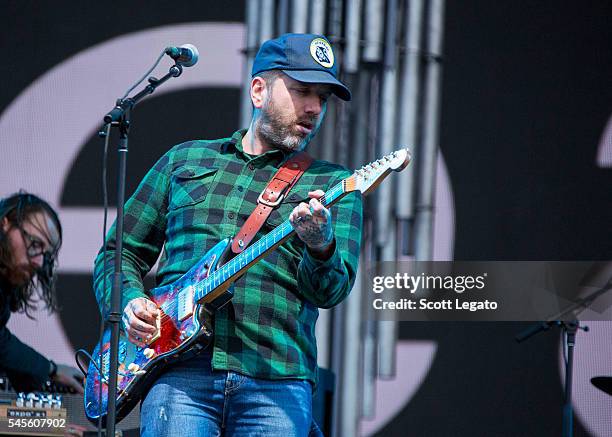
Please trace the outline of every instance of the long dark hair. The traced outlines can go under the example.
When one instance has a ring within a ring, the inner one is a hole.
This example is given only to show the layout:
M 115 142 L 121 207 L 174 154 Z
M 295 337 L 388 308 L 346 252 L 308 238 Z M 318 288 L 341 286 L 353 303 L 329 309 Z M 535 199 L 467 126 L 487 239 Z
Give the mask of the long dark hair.
M 35 273 L 27 284 L 20 286 L 3 285 L 5 296 L 9 307 L 12 312 L 23 312 L 32 319 L 30 312 L 37 309 L 36 302 L 42 299 L 49 311 L 58 311 L 58 304 L 55 292 L 56 274 L 56 258 L 50 258 L 45 254 L 44 266 Z M 57 214 L 47 202 L 37 196 L 22 191 L 4 199 L 0 200 L 0 221 L 6 216 L 11 226 L 20 228 L 30 215 L 39 212 L 46 213 L 55 223 L 58 233 L 58 241 L 54 248 L 57 254 L 62 242 L 62 228 Z M 13 262 L 13 257 L 7 236 L 0 225 L 0 278 L 7 278 Z

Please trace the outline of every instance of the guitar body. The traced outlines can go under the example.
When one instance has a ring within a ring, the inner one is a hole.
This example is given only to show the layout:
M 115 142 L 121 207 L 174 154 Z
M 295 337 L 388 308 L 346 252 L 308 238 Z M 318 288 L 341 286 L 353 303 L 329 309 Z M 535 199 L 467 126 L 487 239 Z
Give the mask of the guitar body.
M 212 339 L 212 313 L 231 299 L 232 293 L 227 284 L 208 294 L 205 303 L 185 302 L 185 296 L 192 299 L 194 292 L 189 292 L 189 288 L 205 279 L 218 268 L 220 260 L 226 255 L 231 243 L 231 239 L 225 239 L 220 242 L 207 253 L 192 269 L 172 284 L 150 290 L 149 295 L 151 300 L 157 304 L 162 314 L 158 324 L 158 334 L 149 344 L 147 348 L 140 348 L 129 341 L 123 330 L 120 331 L 116 406 L 116 421 L 122 420 L 141 399 L 150 386 L 169 363 L 192 356 L 205 349 Z M 100 343 L 96 347 L 92 355 L 95 361 L 90 363 L 86 380 L 84 400 L 85 410 L 88 419 L 96 424 L 99 419 L 105 424 L 108 405 L 108 379 L 110 364 L 110 347 L 111 329 L 107 328 Z M 102 379 L 97 367 L 102 357 Z M 98 396 L 101 384 L 101 398 Z

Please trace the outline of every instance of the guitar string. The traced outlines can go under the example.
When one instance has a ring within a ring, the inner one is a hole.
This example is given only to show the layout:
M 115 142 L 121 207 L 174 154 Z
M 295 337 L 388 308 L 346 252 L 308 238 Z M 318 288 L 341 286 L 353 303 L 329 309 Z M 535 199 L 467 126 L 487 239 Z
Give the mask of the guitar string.
M 207 285 L 212 284 L 212 289 L 208 290 L 209 286 L 203 287 L 208 292 L 217 287 L 217 280 L 219 285 L 227 280 L 226 274 L 227 270 L 233 269 L 232 276 L 242 268 L 242 262 L 243 258 L 248 258 L 247 250 L 245 252 L 229 262 L 219 270 L 215 271 L 206 281 Z M 251 246 L 250 255 L 256 248 L 260 249 L 258 255 L 246 261 L 244 265 L 246 265 L 262 253 L 262 244 L 264 251 L 271 246 L 268 242 L 269 237 L 274 235 L 273 244 L 284 237 L 293 230 L 289 221 L 287 220 L 274 230 L 262 237 L 255 245 Z M 326 193 L 319 199 L 323 205 L 327 205 L 343 192 L 342 181 Z M 236 264 L 240 262 L 237 271 Z M 279 233 L 282 238 L 277 238 Z M 327 196 L 332 198 L 328 201 Z
M 196 297 L 204 291 L 208 293 L 228 279 L 228 274 L 234 275 L 272 245 L 284 237 L 293 230 L 288 220 L 266 235 L 253 246 L 223 266 L 210 277 L 198 284 L 194 285 Z M 319 199 L 324 206 L 329 203 L 327 196 L 331 197 L 332 201 L 343 191 L 341 182 L 331 189 L 323 196 Z M 176 301 L 172 301 L 165 306 L 165 310 L 174 312 L 178 304 Z M 272 244 L 268 243 L 271 236 L 272 238 Z M 257 255 L 253 254 L 257 250 Z

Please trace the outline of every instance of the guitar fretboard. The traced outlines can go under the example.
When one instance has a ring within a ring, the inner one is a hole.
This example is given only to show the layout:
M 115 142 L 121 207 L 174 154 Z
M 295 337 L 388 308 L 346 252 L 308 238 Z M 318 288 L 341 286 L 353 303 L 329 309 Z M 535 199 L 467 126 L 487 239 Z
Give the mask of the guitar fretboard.
M 282 223 L 225 264 L 220 268 L 212 273 L 207 279 L 195 285 L 194 302 L 197 302 L 221 285 L 233 277 L 241 274 L 253 263 L 263 257 L 278 244 L 291 235 L 294 231 L 288 219 Z M 318 200 L 326 207 L 338 200 L 345 194 L 345 180 L 343 180 L 328 191 Z

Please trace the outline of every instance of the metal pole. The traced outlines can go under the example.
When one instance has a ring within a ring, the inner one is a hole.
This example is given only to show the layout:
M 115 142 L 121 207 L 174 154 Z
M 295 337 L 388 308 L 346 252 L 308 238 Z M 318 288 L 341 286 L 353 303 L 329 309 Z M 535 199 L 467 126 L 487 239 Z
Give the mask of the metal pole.
M 395 139 L 395 122 L 397 102 L 397 60 L 396 31 L 396 0 L 388 0 L 387 20 L 385 32 L 385 46 L 384 63 L 382 77 L 382 88 L 380 104 L 379 155 L 385 155 L 393 151 Z M 388 219 L 391 214 L 391 187 L 389 183 L 380 185 L 378 190 L 377 227 L 375 232 L 378 246 L 384 247 L 388 241 L 393 239 L 388 233 Z
M 362 356 L 363 362 L 363 384 L 362 417 L 372 417 L 375 412 L 375 392 L 378 367 L 378 336 L 377 331 L 378 323 L 375 319 L 373 309 L 370 305 L 366 296 L 364 296 L 364 335 Z M 365 158 L 361 160 L 360 165 L 373 160 L 376 156 L 375 150 L 378 133 L 378 110 L 380 99 L 379 91 L 380 87 L 379 76 L 372 71 L 364 69 L 359 78 L 369 90 L 367 102 L 359 103 L 366 106 L 364 112 L 367 120 L 373 120 L 373 122 L 362 121 L 368 128 L 363 136 L 367 136 L 366 146 L 364 152 Z M 362 254 L 367 271 L 372 271 L 375 250 L 375 246 L 372 237 L 373 233 L 374 199 L 370 198 L 364 203 L 364 250 Z M 362 122 L 358 118 L 357 123 Z
M 121 313 L 120 309 L 122 296 L 122 281 L 123 277 L 122 262 L 124 216 L 126 170 L 127 165 L 129 120 L 130 110 L 129 108 L 120 122 L 120 138 L 118 146 L 119 166 L 117 177 L 117 212 L 115 236 L 114 272 L 110 303 L 111 304 L 108 319 L 111 328 L 110 349 L 110 363 L 108 389 L 108 399 L 106 423 L 106 432 L 111 435 L 115 435 L 116 419 L 116 402 L 117 388 L 119 332 L 121 324 Z M 99 375 L 101 385 L 104 372 L 102 368 Z
M 337 378 L 342 380 L 340 395 L 340 404 L 337 436 L 358 436 L 359 426 L 361 390 L 361 357 L 362 353 L 361 332 L 363 284 L 362 278 L 363 272 L 363 258 L 361 258 L 356 280 L 345 307 L 345 311 L 342 365 L 342 371 Z M 344 48 L 342 69 L 347 86 L 355 92 L 353 85 L 357 83 L 357 73 L 359 69 L 359 47 L 361 0 L 349 1 L 346 7 L 346 42 Z M 358 135 L 356 123 L 350 123 L 359 112 L 362 101 L 358 101 L 349 106 L 341 105 L 339 129 L 340 137 L 338 144 L 338 157 L 341 163 L 350 166 L 349 142 L 351 148 L 360 147 L 354 144 Z M 360 98 L 362 93 L 356 93 L 353 98 Z M 363 128 L 367 129 L 365 123 Z
M 306 33 L 307 28 L 308 12 L 308 0 L 293 0 L 292 7 L 292 15 L 291 28 L 292 32 L 297 33 Z
M 335 162 L 336 150 L 336 146 L 335 148 L 337 137 L 336 126 L 337 115 L 336 117 L 337 107 L 336 99 L 329 99 L 327 106 L 327 111 L 325 117 L 325 124 L 322 130 L 321 135 L 322 135 L 321 154 L 323 160 L 331 162 Z
M 378 374 L 381 379 L 394 379 L 396 371 L 396 344 L 398 336 L 398 322 L 395 320 L 387 320 L 378 322 L 378 360 L 379 364 L 378 370 Z M 388 263 L 390 258 L 396 256 L 396 241 L 394 237 L 384 248 L 381 255 L 381 260 Z M 396 236 L 395 226 L 390 226 L 389 230 L 394 229 L 390 233 Z M 395 224 L 395 219 L 392 223 Z
M 364 314 L 364 319 L 362 323 L 362 335 L 363 339 L 362 348 L 362 360 L 363 364 L 362 379 L 363 392 L 361 406 L 361 414 L 362 418 L 371 419 L 375 417 L 376 409 L 376 392 L 377 366 L 377 325 L 374 315 L 374 310 L 370 304 L 366 291 L 364 294 L 362 304 L 362 310 Z M 372 265 L 371 261 L 373 257 L 373 247 L 371 238 L 372 222 L 364 223 L 365 235 L 362 256 L 367 271 L 370 271 Z
M 343 365 L 343 359 L 344 327 L 345 314 L 344 303 L 332 308 L 332 329 L 333 329 L 331 341 L 332 346 L 331 351 L 331 367 L 336 376 L 336 394 L 334 398 L 332 416 L 332 427 L 334 436 L 340 436 L 339 429 L 341 421 L 340 415 L 340 411 L 341 394 L 343 393 L 344 381 L 342 377 Z
M 380 156 L 385 155 L 392 152 L 395 141 L 394 135 L 395 131 L 397 88 L 397 55 L 396 32 L 397 0 L 389 0 L 387 4 L 386 18 L 384 65 L 382 83 L 382 91 L 380 105 Z M 377 195 L 378 203 L 376 221 L 376 240 L 380 255 L 379 261 L 391 262 L 396 260 L 396 221 L 392 214 L 392 195 L 391 184 L 387 183 L 380 186 Z M 381 321 L 378 326 L 379 342 L 379 377 L 384 378 L 392 378 L 395 374 L 395 345 L 397 337 L 397 321 Z
M 423 147 L 421 151 L 420 182 L 418 186 L 415 225 L 416 238 L 415 243 L 415 256 L 418 261 L 433 259 L 433 231 L 435 184 L 439 129 L 439 111 L 441 64 L 441 55 L 443 32 L 444 0 L 431 0 L 428 21 L 428 29 L 427 60 L 425 82 L 424 117 Z
M 359 65 L 359 44 L 361 0 L 354 0 L 347 3 L 346 10 L 345 41 L 343 53 L 338 53 L 338 61 L 342 61 L 343 80 L 348 85 L 349 89 L 353 89 L 357 82 L 357 73 Z M 339 105 L 339 120 L 337 130 L 338 137 L 336 142 L 337 146 L 337 151 L 336 162 L 345 165 L 350 165 L 350 156 L 353 148 L 352 143 L 354 141 L 353 130 L 355 111 L 358 110 L 357 105 L 347 105 L 341 102 Z
M 357 73 L 359 66 L 359 56 L 360 34 L 361 28 L 360 24 L 361 10 L 361 0 L 352 0 L 347 3 L 346 10 L 346 48 L 344 54 L 344 60 L 343 71 L 347 73 Z
M 405 13 L 404 46 L 403 69 L 400 84 L 400 104 L 398 130 L 398 140 L 401 145 L 405 145 L 414 150 L 417 143 L 418 121 L 418 104 L 420 81 L 418 73 L 421 56 L 421 43 L 423 0 L 409 0 Z M 414 185 L 415 171 L 404 171 L 397 175 L 398 189 L 396 193 L 396 201 L 398 217 L 404 220 L 413 218 L 414 212 Z M 418 159 L 418 154 L 413 155 Z
M 351 154 L 350 166 L 357 169 L 373 159 L 368 152 L 368 142 L 371 132 L 374 128 L 369 108 L 372 103 L 372 99 L 370 99 L 370 88 L 372 85 L 372 72 L 366 68 L 363 68 L 356 77 L 357 81 L 356 87 L 353 91 L 353 102 L 351 103 L 353 132 L 351 146 Z
M 332 43 L 338 43 L 341 37 L 342 19 L 342 0 L 330 0 L 330 8 L 329 12 L 330 16 L 330 21 L 329 38 Z
M 260 44 L 265 41 L 273 38 L 274 28 L 274 0 L 261 0 L 260 19 L 259 18 L 260 25 L 259 40 Z
M 310 0 L 311 9 L 310 32 L 316 34 L 325 34 L 325 21 L 326 16 L 325 12 L 326 8 L 326 0 Z
M 324 140 L 322 154 L 322 159 L 331 162 L 337 162 L 336 156 L 337 148 L 333 146 L 337 144 L 339 127 L 338 119 L 342 119 L 339 115 L 337 99 L 330 99 L 327 106 L 326 123 L 326 127 L 322 133 Z M 330 17 L 330 28 L 327 36 L 334 47 L 334 51 L 337 59 L 341 59 L 342 50 L 340 45 L 341 41 L 342 15 L 341 16 L 342 7 L 341 0 L 330 0 L 330 7 L 329 11 Z
M 277 23 L 277 27 L 278 35 L 282 34 L 287 33 L 288 29 L 288 18 L 289 10 L 288 12 L 289 6 L 289 0 L 279 0 L 278 5 Z
M 250 88 L 252 64 L 258 48 L 259 18 L 259 14 L 260 0 L 252 0 L 247 2 L 246 20 L 247 24 L 245 56 L 246 57 L 243 86 L 241 96 L 241 107 L 240 128 L 248 128 L 252 114 L 252 105 L 250 95 Z
M 362 274 L 363 270 L 363 260 L 360 260 L 359 266 L 354 286 L 351 293 L 343 305 L 345 313 L 344 324 L 344 335 L 342 343 L 342 371 L 338 376 L 342 381 L 339 399 L 340 411 L 337 436 L 357 436 L 359 429 L 360 410 L 359 399 L 361 398 L 359 364 L 361 339 L 360 335 L 361 317 L 361 307 L 363 288 Z
M 321 132 L 318 137 L 314 140 L 310 146 L 310 153 L 318 157 L 322 156 L 326 160 L 330 161 L 329 157 L 333 154 L 333 150 L 332 146 L 335 141 L 334 135 L 335 129 L 335 105 L 332 101 L 336 99 L 332 99 L 328 102 L 326 116 L 327 120 L 323 126 Z M 326 13 L 325 0 L 316 0 L 310 3 L 309 14 L 309 32 L 316 34 L 325 34 Z
M 330 369 L 331 364 L 331 356 L 330 352 L 331 348 L 332 315 L 330 309 L 319 309 L 319 316 L 315 328 L 315 332 L 317 347 L 317 362 L 319 367 Z
M 364 38 L 363 59 L 364 62 L 380 62 L 382 58 L 383 34 L 384 6 L 384 0 L 366 0 L 365 9 L 365 13 Z

